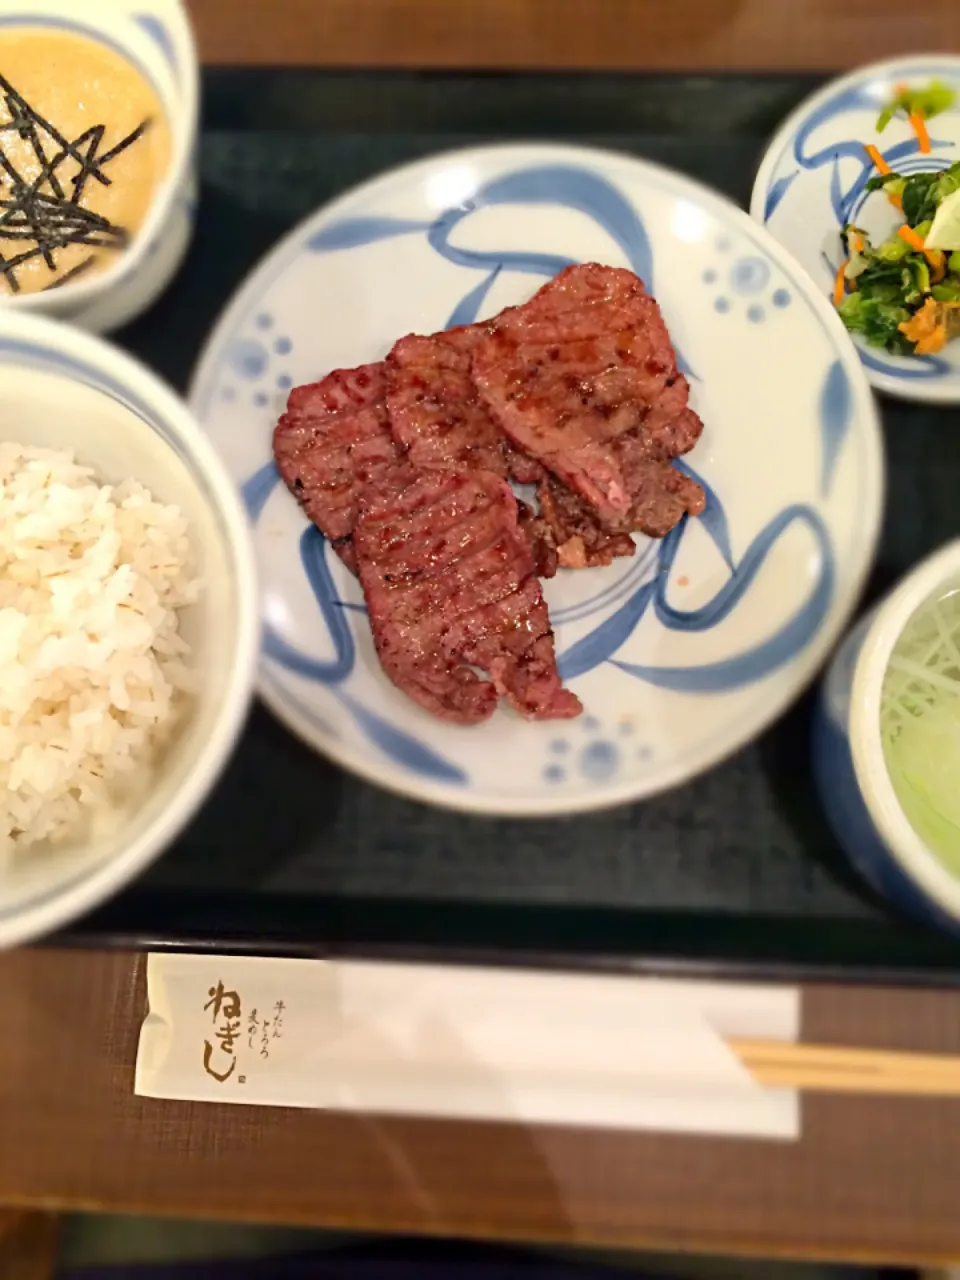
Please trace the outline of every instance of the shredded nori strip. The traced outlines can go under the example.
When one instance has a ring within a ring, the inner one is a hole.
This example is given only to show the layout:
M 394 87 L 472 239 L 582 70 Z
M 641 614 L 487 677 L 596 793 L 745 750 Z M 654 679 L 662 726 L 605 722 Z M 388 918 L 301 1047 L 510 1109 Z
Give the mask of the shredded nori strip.
M 110 186 L 110 177 L 102 171 L 106 165 L 139 139 L 152 123 L 148 118 L 106 152 L 98 154 L 105 132 L 105 125 L 93 126 L 71 141 L 31 106 L 4 76 L 0 74 L 0 93 L 11 119 L 0 123 L 0 135 L 11 132 L 28 141 L 41 167 L 39 175 L 28 183 L 0 144 L 0 242 L 33 242 L 33 247 L 7 258 L 0 248 L 0 272 L 14 294 L 20 289 L 15 270 L 30 260 L 42 255 L 49 270 L 56 271 L 55 251 L 76 244 L 120 250 L 130 242 L 127 230 L 80 204 L 86 183 L 91 179 Z M 92 265 L 96 255 L 91 255 L 46 288 L 54 288 L 76 277 Z M 68 199 L 58 172 L 71 159 L 80 168 L 70 181 L 72 191 Z M 50 142 L 57 148 L 48 154 Z M 9 183 L 5 191 L 3 174 Z M 50 140 L 45 147 L 43 134 Z
M 90 255 L 80 263 L 76 265 L 53 282 L 45 287 L 43 291 L 49 291 L 58 288 L 74 279 L 83 273 L 94 264 L 96 260 L 94 255 Z

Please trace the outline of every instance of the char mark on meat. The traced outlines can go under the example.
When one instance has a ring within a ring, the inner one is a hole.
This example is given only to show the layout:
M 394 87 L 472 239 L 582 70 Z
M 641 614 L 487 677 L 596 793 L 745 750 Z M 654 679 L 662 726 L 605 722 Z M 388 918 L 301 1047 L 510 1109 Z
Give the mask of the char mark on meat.
M 478 397 L 471 373 L 472 351 L 488 326 L 478 323 L 425 336 L 409 335 L 396 343 L 385 362 L 386 401 L 390 428 L 395 440 L 410 462 L 417 466 L 452 467 L 476 467 L 523 484 L 535 484 L 545 475 L 542 466 L 511 445 Z M 539 577 L 554 577 L 558 562 L 555 531 L 523 503 L 520 509 L 520 527 L 530 543 Z
M 579 715 L 580 701 L 561 685 L 556 666 L 552 632 L 528 541 L 520 534 L 516 499 L 504 480 L 491 472 L 461 468 L 419 469 L 400 464 L 364 489 L 353 539 L 376 647 L 383 667 L 394 683 L 427 710 L 446 720 L 469 725 L 489 718 L 502 695 L 524 716 L 537 720 Z M 476 674 L 477 667 L 490 677 L 485 681 Z
M 348 370 L 336 370 L 318 382 L 294 388 L 289 396 L 286 410 L 277 423 L 273 438 L 274 457 L 282 477 L 309 517 L 329 539 L 345 563 L 355 571 L 351 541 L 359 496 L 364 486 L 396 463 L 399 453 L 388 426 L 382 364 L 371 364 Z
M 504 476 L 508 474 L 502 432 L 478 398 L 471 374 L 471 353 L 485 327 L 475 324 L 426 336 L 410 335 L 396 342 L 387 359 L 385 368 L 387 409 L 393 437 L 415 466 L 473 466 Z
M 475 346 L 472 373 L 481 397 L 510 440 L 582 496 L 607 531 L 621 533 L 649 528 L 650 485 L 668 478 L 662 465 L 693 447 L 703 426 L 687 402 L 688 390 L 658 306 L 637 277 L 625 270 L 590 264 L 569 268 L 542 288 L 526 305 L 504 311 Z M 639 440 L 650 471 L 641 478 L 633 441 Z M 695 508 L 697 500 L 691 492 L 683 510 Z M 686 478 L 681 489 L 695 483 Z

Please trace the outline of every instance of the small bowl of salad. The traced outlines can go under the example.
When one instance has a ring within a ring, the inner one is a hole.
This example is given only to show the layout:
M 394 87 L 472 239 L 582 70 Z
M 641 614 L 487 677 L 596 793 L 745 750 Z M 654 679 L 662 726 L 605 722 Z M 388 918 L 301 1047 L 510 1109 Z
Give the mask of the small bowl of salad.
M 830 297 L 840 319 L 856 343 L 871 383 L 879 390 L 908 399 L 946 403 L 960 403 L 960 56 L 909 57 L 866 67 L 833 82 L 801 104 L 777 132 L 760 165 L 751 202 L 751 214 L 790 250 Z

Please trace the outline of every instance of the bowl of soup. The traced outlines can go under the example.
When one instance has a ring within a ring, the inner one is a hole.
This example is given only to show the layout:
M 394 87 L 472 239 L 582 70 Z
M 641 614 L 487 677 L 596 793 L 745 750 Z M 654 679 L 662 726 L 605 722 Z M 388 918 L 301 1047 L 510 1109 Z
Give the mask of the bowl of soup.
M 86 0 L 32 0 L 31 5 L 0 0 L 0 304 L 67 320 L 100 333 L 121 326 L 151 304 L 178 270 L 190 241 L 196 200 L 195 162 L 198 101 L 198 65 L 189 21 L 180 0 Z
M 951 541 L 915 567 L 878 605 L 861 619 L 839 647 L 822 685 L 814 719 L 813 776 L 830 825 L 854 866 L 877 891 L 909 915 L 953 932 L 960 930 L 960 664 L 960 541 Z

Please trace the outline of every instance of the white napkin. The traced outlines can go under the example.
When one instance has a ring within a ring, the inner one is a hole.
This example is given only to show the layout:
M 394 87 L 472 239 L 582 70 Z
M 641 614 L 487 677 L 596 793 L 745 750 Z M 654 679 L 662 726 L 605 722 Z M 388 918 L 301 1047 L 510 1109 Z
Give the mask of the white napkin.
M 162 1098 L 555 1124 L 667 1130 L 795 1139 L 799 1136 L 799 1101 L 795 1091 L 760 1088 L 725 1043 L 724 1036 L 792 1040 L 799 1034 L 799 992 L 792 988 L 466 967 L 151 954 L 147 960 L 149 1011 L 141 1032 L 136 1068 L 136 1093 Z

